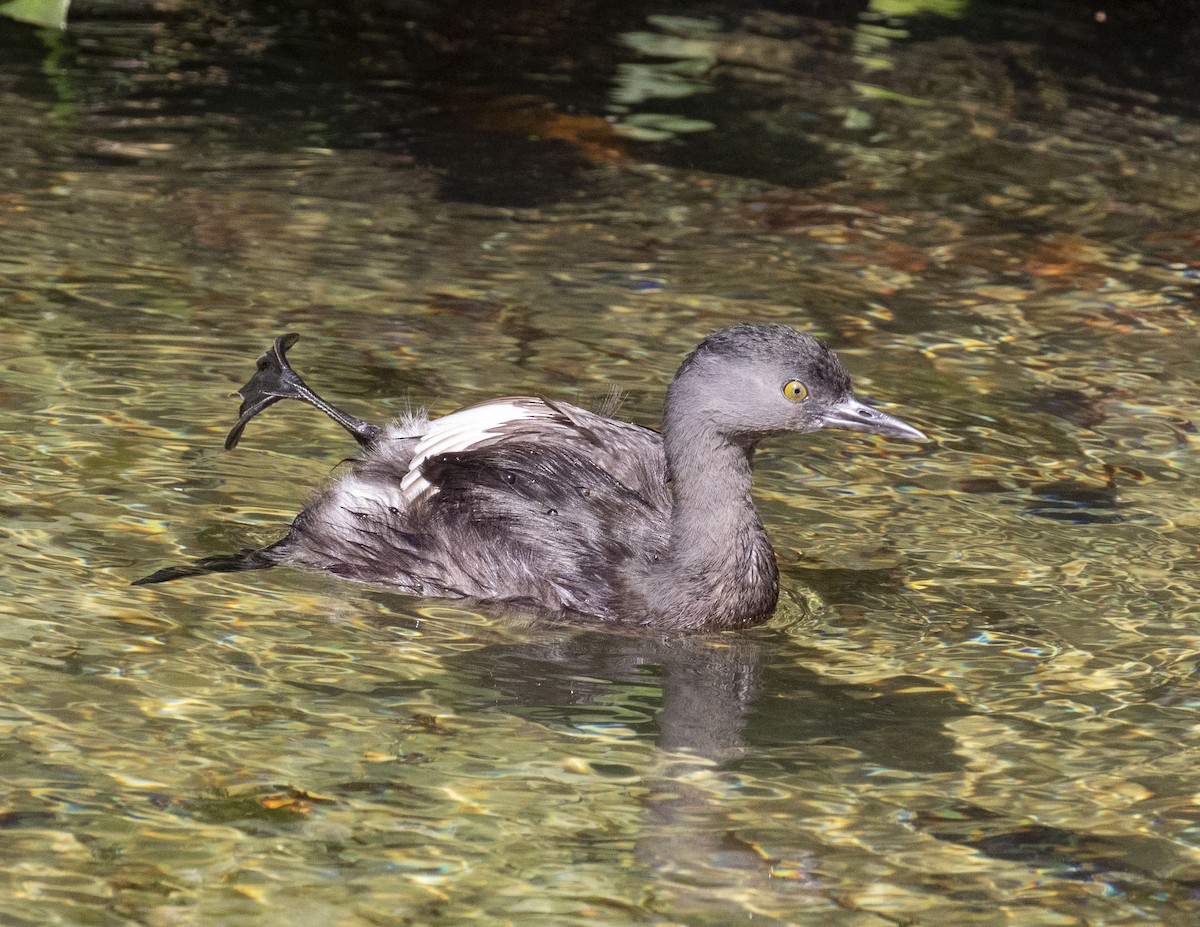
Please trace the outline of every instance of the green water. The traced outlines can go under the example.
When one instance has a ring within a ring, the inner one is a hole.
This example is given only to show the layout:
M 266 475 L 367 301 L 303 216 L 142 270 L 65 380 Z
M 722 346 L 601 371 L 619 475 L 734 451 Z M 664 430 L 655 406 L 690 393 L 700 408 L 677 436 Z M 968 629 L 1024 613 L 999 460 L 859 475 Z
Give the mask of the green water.
M 1197 798 L 1200 490 L 1195 424 L 1200 366 L 1194 293 L 1200 269 L 1200 123 L 1182 71 L 1152 87 L 1133 66 L 1107 78 L 1068 66 L 1075 19 L 1045 48 L 996 33 L 990 18 L 902 20 L 814 5 L 812 14 L 650 5 L 393 7 L 352 16 L 219 5 L 81 8 L 65 36 L 0 22 L 0 493 L 6 554 L 0 567 L 0 923 L 94 925 L 1020 925 L 1190 924 L 1200 913 L 1200 802 Z M 282 569 L 131 589 L 129 582 L 161 566 L 270 541 L 354 447 L 332 423 L 293 403 L 255 420 L 236 452 L 220 450 L 254 359 L 282 331 L 303 334 L 291 357 L 316 389 L 375 422 L 424 404 L 438 414 L 499 394 L 542 394 L 595 403 L 619 386 L 626 417 L 651 425 L 679 358 L 713 327 L 744 320 L 785 321 L 826 337 L 867 395 L 930 433 L 936 443 L 917 447 L 841 433 L 774 440 L 759 457 L 756 495 L 780 559 L 784 596 L 772 623 L 744 633 L 683 639 L 539 624 Z

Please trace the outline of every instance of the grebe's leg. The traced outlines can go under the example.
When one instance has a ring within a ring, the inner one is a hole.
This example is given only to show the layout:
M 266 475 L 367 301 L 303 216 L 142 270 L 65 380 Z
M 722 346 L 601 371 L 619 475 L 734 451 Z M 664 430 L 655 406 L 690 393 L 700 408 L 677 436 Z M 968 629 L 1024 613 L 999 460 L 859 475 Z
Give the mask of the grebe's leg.
M 238 394 L 243 400 L 239 410 L 239 419 L 226 438 L 225 449 L 230 450 L 236 447 L 247 424 L 255 416 L 282 399 L 297 399 L 313 405 L 346 429 L 361 446 L 371 447 L 383 431 L 377 426 L 358 419 L 345 413 L 328 403 L 311 390 L 291 367 L 286 358 L 286 351 L 299 340 L 299 334 L 291 333 L 276 338 L 272 347 L 257 360 L 257 371 L 248 383 L 239 390 Z

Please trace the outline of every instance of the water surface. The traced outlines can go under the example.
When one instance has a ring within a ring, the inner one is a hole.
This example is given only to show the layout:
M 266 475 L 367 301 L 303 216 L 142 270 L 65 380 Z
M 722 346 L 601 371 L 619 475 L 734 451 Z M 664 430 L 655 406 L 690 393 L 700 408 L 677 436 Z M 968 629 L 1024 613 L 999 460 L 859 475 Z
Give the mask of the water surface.
M 941 4 L 941 13 L 816 1 L 784 9 L 690 4 L 384 6 L 355 12 L 214 4 L 81 7 L 64 36 L 0 23 L 0 399 L 9 426 L 3 448 L 6 618 L 0 625 L 0 918 L 7 924 L 320 924 L 1180 925 L 1200 914 L 1196 694 L 1200 470 L 1195 457 L 1200 146 L 1193 56 L 1165 54 L 1188 39 L 1187 25 L 1116 11 L 1103 22 L 1066 4 Z M 270 541 L 354 447 L 311 409 L 281 406 L 253 423 L 237 452 L 220 450 L 254 359 L 281 331 L 303 333 L 291 356 L 315 388 L 377 422 L 420 404 L 440 413 L 499 394 L 548 394 L 587 404 L 621 388 L 626 417 L 651 425 L 680 357 L 712 328 L 739 320 L 784 321 L 822 335 L 847 361 L 859 389 L 936 437 L 926 448 L 837 433 L 775 441 L 760 454 L 756 494 L 780 558 L 785 593 L 775 620 L 747 633 L 683 638 L 534 623 L 282 570 L 131 589 L 128 582 L 160 566 Z

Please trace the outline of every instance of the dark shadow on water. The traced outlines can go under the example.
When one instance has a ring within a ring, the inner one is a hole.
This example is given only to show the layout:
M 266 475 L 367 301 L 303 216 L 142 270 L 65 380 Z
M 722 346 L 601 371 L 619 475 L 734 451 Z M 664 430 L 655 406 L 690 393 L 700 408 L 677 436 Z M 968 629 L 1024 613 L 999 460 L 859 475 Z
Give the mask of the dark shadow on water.
M 185 13 L 156 9 L 157 29 L 148 29 L 144 3 L 78 4 L 50 78 L 31 62 L 21 70 L 49 96 L 90 113 L 85 130 L 137 147 L 142 113 L 156 112 L 145 140 L 159 140 L 176 127 L 260 149 L 306 146 L 377 150 L 406 157 L 438 177 L 443 198 L 512 208 L 549 205 L 577 191 L 582 173 L 599 164 L 660 163 L 802 188 L 839 178 L 838 157 L 804 123 L 824 108 L 825 91 L 862 79 L 849 48 L 868 4 L 862 0 L 668 5 L 625 2 L 491 3 L 475 0 L 443 4 L 376 2 L 343 5 L 316 3 L 195 4 Z M 901 17 L 913 45 L 954 36 L 997 45 L 1028 40 L 1031 50 L 1006 75 L 1015 87 L 1036 86 L 1048 76 L 1170 93 L 1177 106 L 1193 107 L 1200 75 L 1198 5 L 1160 0 L 1083 11 L 1073 2 L 966 3 L 960 16 Z M 652 50 L 635 51 L 621 41 L 628 33 L 654 33 L 663 14 L 711 26 L 723 44 L 709 73 L 691 75 L 704 90 L 672 99 L 654 90 L 631 106 L 644 115 L 702 119 L 713 128 L 656 141 L 630 139 L 611 130 L 621 66 L 671 63 Z M 748 40 L 778 41 L 797 56 L 777 65 L 759 61 L 743 45 Z M 37 54 L 39 43 L 0 37 L 0 52 L 10 61 Z M 831 69 L 815 83 L 798 87 L 812 72 Z
M 969 847 L 990 858 L 1021 863 L 1063 879 L 1104 884 L 1109 892 L 1118 892 L 1134 897 L 1165 896 L 1175 901 L 1193 901 L 1200 898 L 1200 877 L 1180 877 L 1176 870 L 1178 866 L 1177 848 L 1164 839 L 1126 835 L 1114 837 L 1051 826 L 1014 818 L 975 805 L 959 802 L 940 810 L 921 812 L 913 818 L 915 827 L 939 840 Z
M 82 131 L 101 140 L 78 139 L 74 154 L 114 163 L 136 159 L 137 145 L 175 135 L 184 149 L 199 137 L 236 155 L 240 150 L 288 151 L 307 146 L 339 150 L 368 149 L 404 157 L 436 176 L 443 199 L 514 208 L 546 206 L 575 194 L 584 172 L 601 165 L 661 163 L 800 186 L 835 177 L 835 159 L 798 133 L 762 134 L 755 123 L 774 92 L 769 81 L 743 100 L 733 85 L 686 100 L 652 101 L 651 111 L 712 121 L 713 130 L 656 141 L 637 141 L 614 132 L 610 111 L 617 70 L 639 56 L 621 43 L 620 35 L 648 28 L 648 18 L 666 11 L 641 2 L 496 4 L 469 0 L 441 5 L 363 3 L 344 6 L 314 3 L 201 4 L 185 15 L 156 10 L 161 29 L 148 29 L 144 6 L 138 4 L 82 5 L 72 10 L 72 29 L 64 34 L 53 81 L 39 71 L 40 42 L 0 40 L 0 55 L 26 55 L 31 96 L 70 98 L 72 107 L 94 109 Z M 673 15 L 707 18 L 728 28 L 762 4 L 671 9 Z M 831 17 L 829 22 L 852 22 L 863 4 L 816 2 L 790 5 L 789 12 Z M 155 112 L 155 124 L 141 128 L 145 111 Z
M 1194 0 L 1145 0 L 1135 3 L 1100 4 L 1085 8 L 1071 0 L 1008 0 L 1002 3 L 966 3 L 961 20 L 949 20 L 929 15 L 909 22 L 916 39 L 929 40 L 944 35 L 964 36 L 976 42 L 1028 43 L 1034 55 L 1028 60 L 1037 68 L 1056 74 L 1068 85 L 1088 81 L 1164 94 L 1158 105 L 1195 112 L 1196 91 L 1200 78 L 1200 57 L 1195 54 L 1200 41 L 1200 5 Z M 1015 82 L 1036 80 L 1036 72 L 1016 70 L 1010 75 Z

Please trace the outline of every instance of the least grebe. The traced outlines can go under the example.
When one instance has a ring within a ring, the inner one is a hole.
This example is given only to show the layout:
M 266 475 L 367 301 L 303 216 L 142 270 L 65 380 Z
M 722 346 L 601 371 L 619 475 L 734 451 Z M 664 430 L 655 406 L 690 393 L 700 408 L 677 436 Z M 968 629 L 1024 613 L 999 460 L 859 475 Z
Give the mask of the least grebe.
M 768 436 L 838 427 L 916 441 L 927 440 L 919 430 L 856 399 L 845 369 L 832 351 L 809 335 L 779 324 L 742 324 L 716 331 L 688 354 L 667 391 L 662 432 L 603 416 L 564 402 L 528 397 L 494 399 L 430 422 L 422 413 L 381 428 L 352 417 L 323 400 L 290 368 L 285 354 L 299 336 L 282 336 L 258 361 L 258 372 L 239 393 L 244 402 L 225 448 L 235 448 L 249 419 L 281 399 L 299 399 L 316 406 L 348 430 L 363 448 L 349 472 L 334 480 L 297 516 L 285 538 L 264 548 L 158 571 L 139 585 L 211 572 L 299 565 L 417 595 L 495 600 L 541 612 L 575 614 L 666 629 L 713 630 L 748 626 L 768 619 L 777 604 L 779 580 L 775 557 L 751 497 L 752 456 L 758 443 Z

